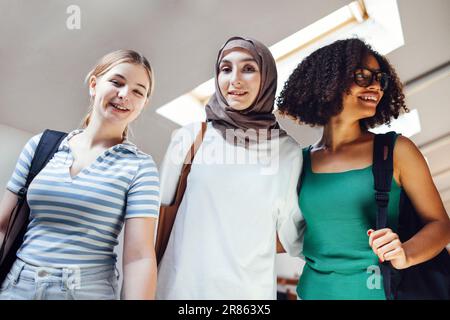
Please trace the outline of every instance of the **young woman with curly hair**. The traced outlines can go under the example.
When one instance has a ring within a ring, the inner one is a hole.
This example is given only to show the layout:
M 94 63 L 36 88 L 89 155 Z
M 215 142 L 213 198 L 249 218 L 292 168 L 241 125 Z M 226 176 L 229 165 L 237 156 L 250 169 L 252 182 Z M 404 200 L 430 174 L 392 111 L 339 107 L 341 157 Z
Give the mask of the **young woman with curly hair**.
M 401 84 L 394 70 L 385 57 L 376 52 L 358 38 L 337 41 L 314 52 L 300 63 L 286 83 L 278 100 L 279 112 L 311 126 L 323 126 L 323 135 L 319 141 L 303 150 L 303 171 L 299 202 L 306 224 L 303 252 L 306 262 L 297 290 L 301 299 L 386 299 L 382 280 L 375 288 L 368 285 L 369 266 L 377 266 L 379 262 L 389 261 L 395 269 L 403 269 L 427 261 L 439 253 L 450 241 L 450 228 L 449 219 L 431 176 L 426 161 L 416 146 L 407 138 L 397 134 L 394 150 L 394 166 L 392 186 L 390 193 L 388 225 L 393 227 L 374 231 L 377 208 L 374 198 L 374 183 L 372 171 L 374 134 L 367 130 L 381 124 L 389 123 L 391 118 L 397 118 L 401 111 L 407 111 Z M 403 243 L 399 239 L 396 228 L 398 219 L 401 187 L 405 190 L 419 215 L 425 223 L 424 227 L 409 240 Z

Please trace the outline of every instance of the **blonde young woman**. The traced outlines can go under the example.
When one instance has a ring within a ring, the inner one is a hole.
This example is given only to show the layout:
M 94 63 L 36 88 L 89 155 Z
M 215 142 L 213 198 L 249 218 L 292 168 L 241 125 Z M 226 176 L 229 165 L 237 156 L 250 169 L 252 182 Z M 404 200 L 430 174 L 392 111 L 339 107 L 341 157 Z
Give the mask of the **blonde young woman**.
M 254 39 L 234 37 L 227 41 L 219 52 L 216 64 L 216 90 L 206 107 L 207 127 L 204 139 L 194 158 L 183 199 L 179 208 L 166 251 L 159 265 L 157 299 L 276 299 L 276 279 L 275 260 L 277 249 L 277 235 L 287 251 L 294 255 L 300 255 L 300 215 L 296 188 L 301 166 L 301 151 L 297 143 L 280 128 L 272 112 L 277 84 L 277 75 L 275 62 L 268 48 Z M 200 123 L 194 123 L 179 130 L 173 137 L 162 165 L 161 174 L 162 204 L 172 204 L 183 161 L 201 127 Z
M 122 299 L 153 299 L 156 285 L 156 267 L 153 243 L 155 223 L 159 209 L 159 181 L 157 169 L 151 157 L 141 151 L 127 139 L 127 126 L 137 118 L 147 103 L 152 92 L 153 74 L 147 59 L 138 53 L 130 50 L 120 50 L 105 55 L 87 76 L 91 101 L 91 110 L 85 119 L 83 129 L 71 131 L 62 142 L 54 156 L 32 182 L 28 190 L 27 200 L 30 207 L 30 220 L 23 244 L 17 253 L 17 259 L 0 289 L 0 299 L 118 299 L 118 277 L 115 272 L 116 255 L 113 251 L 118 236 L 125 223 Z M 18 190 L 24 185 L 35 150 L 42 133 L 30 139 L 23 149 L 0 206 L 0 241 L 3 236 L 10 214 L 16 203 Z

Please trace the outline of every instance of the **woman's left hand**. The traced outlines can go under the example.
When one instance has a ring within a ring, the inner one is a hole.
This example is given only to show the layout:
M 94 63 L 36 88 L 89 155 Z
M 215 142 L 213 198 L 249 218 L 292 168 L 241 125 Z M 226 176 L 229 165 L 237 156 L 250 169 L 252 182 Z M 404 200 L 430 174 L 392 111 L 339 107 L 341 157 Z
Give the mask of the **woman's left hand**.
M 388 228 L 373 231 L 375 230 L 370 229 L 367 233 L 369 236 L 369 244 L 374 252 L 379 258 L 380 262 L 389 261 L 395 269 L 404 269 L 409 267 L 408 262 L 407 256 L 402 243 L 399 238 L 398 235 Z

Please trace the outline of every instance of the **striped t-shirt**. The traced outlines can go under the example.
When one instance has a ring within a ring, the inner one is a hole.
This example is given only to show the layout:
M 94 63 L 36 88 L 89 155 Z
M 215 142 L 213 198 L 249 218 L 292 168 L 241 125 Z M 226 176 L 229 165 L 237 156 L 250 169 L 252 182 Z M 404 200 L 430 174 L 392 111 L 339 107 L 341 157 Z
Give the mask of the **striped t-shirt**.
M 32 265 L 55 267 L 73 266 L 86 267 L 114 264 L 117 259 L 113 249 L 118 243 L 118 237 L 126 218 L 143 217 L 157 218 L 160 204 L 159 189 L 159 178 L 157 168 L 151 157 L 141 151 L 133 144 L 126 140 L 122 143 L 109 148 L 90 165 L 82 170 L 75 176 L 71 178 L 70 169 L 74 159 L 67 141 L 83 130 L 74 130 L 64 139 L 53 157 L 31 183 L 28 190 L 27 199 L 30 209 L 30 221 L 22 245 L 17 254 L 19 258 Z M 23 149 L 11 178 L 7 185 L 7 189 L 16 194 L 25 184 L 33 156 L 42 134 L 39 134 L 30 139 Z

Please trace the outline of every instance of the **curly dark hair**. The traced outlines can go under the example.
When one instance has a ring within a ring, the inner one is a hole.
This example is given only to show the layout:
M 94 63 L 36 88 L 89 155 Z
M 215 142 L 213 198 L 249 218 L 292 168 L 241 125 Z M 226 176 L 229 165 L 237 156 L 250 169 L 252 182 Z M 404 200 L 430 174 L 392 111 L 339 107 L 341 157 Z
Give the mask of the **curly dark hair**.
M 374 116 L 360 120 L 360 125 L 362 129 L 372 128 L 381 124 L 389 124 L 392 117 L 397 119 L 402 109 L 408 113 L 404 100 L 403 87 L 394 69 L 385 57 L 381 55 L 360 39 L 354 38 L 353 39 L 339 40 L 317 50 L 307 57 L 298 65 L 284 85 L 277 102 L 280 114 L 289 116 L 303 123 L 314 126 L 327 124 L 331 117 L 339 114 L 343 107 L 343 92 L 349 93 L 353 82 L 354 70 L 361 66 L 366 58 L 371 55 L 375 57 L 379 64 L 380 70 L 389 74 L 389 85 L 378 105 Z

